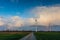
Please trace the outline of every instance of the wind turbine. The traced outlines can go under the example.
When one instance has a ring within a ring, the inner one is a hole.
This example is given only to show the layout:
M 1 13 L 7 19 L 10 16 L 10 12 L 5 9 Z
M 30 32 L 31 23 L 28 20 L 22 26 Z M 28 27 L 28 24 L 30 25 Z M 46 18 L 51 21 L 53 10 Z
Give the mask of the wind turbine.
M 47 31 L 51 31 L 52 30 L 51 27 L 51 23 L 49 23 L 47 27 Z
M 35 13 L 34 18 L 36 29 L 36 33 L 38 30 L 38 26 L 37 28 L 38 22 L 38 20 L 37 19 L 41 17 L 39 16 L 36 14 Z
M 51 23 L 49 23 L 50 30 L 48 31 L 52 31 Z
M 38 31 L 37 24 L 37 19 L 35 19 L 36 31 L 37 32 Z
M 38 31 L 38 26 L 37 28 L 38 22 L 38 20 L 36 20 L 40 17 L 37 15 L 35 15 L 34 20 L 35 20 L 36 32 Z

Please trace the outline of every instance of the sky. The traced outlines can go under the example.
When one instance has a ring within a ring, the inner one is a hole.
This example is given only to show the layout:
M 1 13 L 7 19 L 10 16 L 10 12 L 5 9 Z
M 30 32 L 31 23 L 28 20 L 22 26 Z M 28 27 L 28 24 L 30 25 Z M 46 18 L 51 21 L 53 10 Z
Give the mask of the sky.
M 0 26 L 1 26 L 0 29 L 2 28 L 3 30 L 4 28 L 8 28 L 9 29 L 13 27 L 30 26 L 30 25 L 37 25 L 35 24 L 35 19 L 37 19 L 37 23 L 39 25 L 49 26 L 49 23 L 50 25 L 60 25 L 60 0 L 0 0 Z M 2 27 L 3 27 L 3 28 Z

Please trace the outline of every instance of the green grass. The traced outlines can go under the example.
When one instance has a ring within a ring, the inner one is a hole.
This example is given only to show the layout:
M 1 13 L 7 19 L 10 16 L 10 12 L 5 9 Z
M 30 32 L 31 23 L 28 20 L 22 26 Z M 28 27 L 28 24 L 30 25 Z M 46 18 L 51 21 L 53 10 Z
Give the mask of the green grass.
M 30 33 L 26 32 L 0 32 L 0 40 L 18 40 L 23 37 L 27 35 L 28 34 Z
M 60 32 L 35 32 L 35 37 L 36 35 L 37 40 L 60 40 Z

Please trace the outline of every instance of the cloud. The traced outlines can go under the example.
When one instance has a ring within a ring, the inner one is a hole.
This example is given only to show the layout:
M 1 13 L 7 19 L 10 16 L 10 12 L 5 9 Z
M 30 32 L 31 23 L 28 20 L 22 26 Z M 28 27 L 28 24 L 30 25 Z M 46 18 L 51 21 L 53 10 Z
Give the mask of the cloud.
M 0 26 L 5 26 L 10 29 L 10 28 L 15 27 L 21 27 L 23 23 L 23 21 L 21 17 L 17 16 L 12 16 L 7 18 L 5 17 L 0 17 Z
M 17 2 L 18 4 L 19 0 L 9 0 L 14 3 L 15 2 Z
M 5 8 L 2 6 L 0 6 L 0 8 Z
M 32 18 L 26 18 L 24 21 L 24 25 L 34 25 L 35 23 L 34 19 Z
M 0 17 L 0 26 L 3 26 L 4 24 L 3 17 Z
M 11 0 L 11 2 L 15 2 L 15 0 Z
M 59 6 L 55 6 L 49 7 L 44 6 L 40 7 L 36 7 L 32 9 L 31 9 L 30 13 L 34 14 L 36 16 L 33 18 L 37 18 L 39 24 L 44 25 L 55 24 L 59 24 L 60 26 L 60 7 Z
M 29 13 L 31 13 L 31 15 L 35 15 L 35 17 L 33 16 L 30 18 L 23 18 L 19 16 L 12 16 L 7 18 L 3 17 L 0 17 L 0 26 L 8 26 L 6 27 L 10 29 L 16 27 L 26 26 L 29 25 L 27 26 L 32 25 L 36 25 L 35 22 L 36 24 L 35 19 L 37 19 L 37 24 L 39 25 L 43 25 L 48 26 L 49 24 L 54 25 L 60 25 L 60 7 L 59 6 L 55 6 L 49 7 L 43 6 L 41 7 L 36 7 L 32 9 L 31 9 Z
M 23 23 L 22 19 L 18 16 L 12 16 L 8 22 L 8 26 L 9 28 L 12 27 L 21 27 Z

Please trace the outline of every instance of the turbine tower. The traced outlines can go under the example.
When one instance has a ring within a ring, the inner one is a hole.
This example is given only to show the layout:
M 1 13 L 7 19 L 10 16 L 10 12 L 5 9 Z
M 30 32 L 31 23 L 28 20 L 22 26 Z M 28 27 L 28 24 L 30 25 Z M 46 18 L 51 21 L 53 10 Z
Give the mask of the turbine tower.
M 37 19 L 35 19 L 36 31 L 37 32 L 38 31 L 37 26 Z
M 38 26 L 37 28 L 38 22 L 38 20 L 37 19 L 41 17 L 36 14 L 34 17 L 36 29 L 36 33 L 38 30 Z
M 48 31 L 52 31 L 51 23 L 49 23 L 49 26 L 50 30 Z

